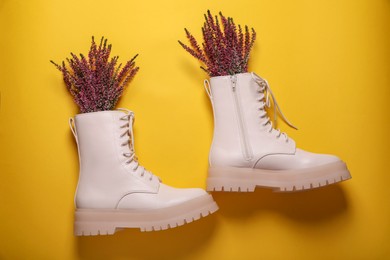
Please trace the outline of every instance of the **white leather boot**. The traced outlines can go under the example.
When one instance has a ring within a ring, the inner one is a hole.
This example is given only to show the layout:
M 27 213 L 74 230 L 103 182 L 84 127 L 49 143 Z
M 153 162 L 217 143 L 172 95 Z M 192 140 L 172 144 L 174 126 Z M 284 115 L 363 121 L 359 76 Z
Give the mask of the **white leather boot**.
M 80 168 L 79 180 L 75 198 L 76 207 L 75 218 L 75 235 L 102 235 L 115 233 L 116 229 L 129 228 L 139 228 L 143 231 L 161 230 L 178 226 L 191 222 L 216 211 L 218 208 L 211 196 L 202 189 L 179 189 L 168 186 L 160 182 L 159 178 L 139 165 L 134 150 L 134 141 L 132 127 L 134 116 L 133 112 L 123 109 L 119 110 L 96 112 L 76 115 L 74 120 L 70 118 L 70 124 L 78 145 Z
M 282 114 L 267 82 L 254 73 L 244 73 L 231 76 L 211 77 L 210 82 L 205 80 L 205 86 L 213 106 L 214 118 L 214 134 L 209 157 L 209 173 L 207 181 L 207 191 L 254 191 L 256 186 L 269 187 L 279 191 L 290 191 L 310 189 L 338 182 L 351 178 L 345 163 L 335 156 L 311 153 L 297 148 L 295 142 L 285 134 L 274 128 L 266 110 L 270 105 L 269 97 L 273 99 L 275 116 L 277 110 L 286 122 L 293 127 Z

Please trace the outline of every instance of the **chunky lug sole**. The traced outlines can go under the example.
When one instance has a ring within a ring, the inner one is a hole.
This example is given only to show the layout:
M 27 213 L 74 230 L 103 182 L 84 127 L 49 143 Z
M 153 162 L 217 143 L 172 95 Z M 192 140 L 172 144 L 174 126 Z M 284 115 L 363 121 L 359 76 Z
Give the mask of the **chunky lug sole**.
M 245 192 L 253 192 L 257 186 L 271 188 L 276 191 L 287 192 L 312 189 L 343 181 L 352 178 L 345 163 L 341 161 L 311 168 L 295 170 L 269 170 L 246 168 L 222 167 L 210 167 L 207 182 L 207 191 Z
M 214 201 L 211 195 L 207 194 L 198 198 L 167 208 L 148 210 L 105 209 L 77 209 L 75 213 L 75 223 L 74 227 L 75 235 L 79 236 L 102 235 L 109 235 L 113 234 L 118 230 L 125 228 L 138 228 L 142 231 L 157 231 L 175 227 L 192 222 L 213 213 L 218 210 L 218 206 Z

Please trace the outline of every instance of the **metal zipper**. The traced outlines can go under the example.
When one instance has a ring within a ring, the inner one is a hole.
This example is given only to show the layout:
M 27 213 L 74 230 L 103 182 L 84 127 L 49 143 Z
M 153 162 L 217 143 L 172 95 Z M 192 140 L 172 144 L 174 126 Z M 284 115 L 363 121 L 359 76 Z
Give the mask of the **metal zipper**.
M 241 107 L 239 97 L 238 97 L 236 89 L 237 77 L 236 75 L 232 75 L 231 77 L 230 75 L 232 90 L 236 110 L 237 118 L 238 116 L 239 134 L 241 139 L 241 143 L 243 154 L 245 160 L 251 160 L 252 158 L 252 154 L 251 149 L 248 143 L 248 139 L 247 137 L 244 119 L 241 111 Z

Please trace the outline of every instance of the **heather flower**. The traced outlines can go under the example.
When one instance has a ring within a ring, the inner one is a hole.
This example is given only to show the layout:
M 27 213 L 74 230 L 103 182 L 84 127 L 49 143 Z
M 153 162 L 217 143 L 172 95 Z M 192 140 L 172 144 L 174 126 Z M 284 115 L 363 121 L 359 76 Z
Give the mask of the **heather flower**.
M 99 46 L 95 42 L 94 37 L 92 37 L 92 43 L 89 51 L 88 56 L 71 54 L 71 58 L 66 59 L 68 66 L 66 66 L 64 60 L 61 65 L 51 61 L 62 73 L 65 84 L 73 99 L 80 109 L 81 113 L 101 111 L 114 109 L 125 88 L 139 70 L 134 61 L 138 54 L 136 55 L 122 67 L 122 63 L 118 65 L 118 56 L 110 57 L 112 45 L 107 43 L 107 40 L 102 37 Z
M 189 42 L 189 46 L 179 41 L 179 44 L 188 52 L 197 59 L 203 63 L 205 67 L 201 66 L 201 68 L 211 76 L 221 76 L 247 72 L 248 68 L 249 55 L 256 38 L 256 32 L 252 27 L 250 31 L 247 25 L 244 32 L 241 25 L 236 25 L 231 17 L 225 17 L 221 12 L 219 13 L 220 19 L 216 15 L 214 18 L 209 9 L 204 16 L 205 18 L 205 22 L 202 28 L 203 40 L 201 47 L 192 34 L 186 29 L 185 30 L 186 36 Z

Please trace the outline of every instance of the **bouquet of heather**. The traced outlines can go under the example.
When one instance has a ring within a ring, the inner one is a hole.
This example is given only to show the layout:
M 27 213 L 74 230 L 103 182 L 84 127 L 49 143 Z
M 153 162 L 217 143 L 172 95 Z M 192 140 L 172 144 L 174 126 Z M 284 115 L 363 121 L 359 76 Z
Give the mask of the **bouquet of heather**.
M 66 66 L 65 61 L 60 65 L 51 60 L 51 62 L 62 72 L 64 81 L 67 88 L 76 103 L 79 107 L 81 113 L 95 112 L 100 111 L 110 110 L 114 109 L 127 84 L 128 84 L 138 71 L 140 67 L 136 67 L 134 60 L 139 55 L 136 55 L 130 60 L 122 68 L 122 64 L 117 65 L 119 56 L 110 57 L 112 45 L 107 43 L 107 39 L 101 38 L 99 46 L 95 43 L 94 37 L 92 37 L 92 42 L 88 56 L 81 54 L 78 56 L 72 53 L 70 58 L 65 59 L 70 67 Z
M 240 73 L 244 73 L 248 71 L 248 67 L 249 55 L 256 38 L 256 33 L 254 29 L 249 30 L 248 26 L 245 26 L 245 32 L 240 25 L 237 26 L 231 17 L 225 17 L 221 12 L 219 13 L 220 21 L 217 15 L 214 18 L 209 9 L 204 16 L 205 20 L 202 30 L 203 38 L 202 49 L 192 34 L 186 29 L 185 30 L 188 41 L 189 39 L 190 47 L 179 40 L 179 44 L 188 52 L 197 59 L 203 63 L 206 67 L 201 66 L 202 69 L 208 73 L 210 77 L 217 76 L 221 76 L 232 75 Z

